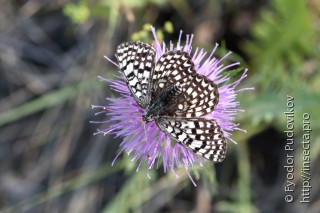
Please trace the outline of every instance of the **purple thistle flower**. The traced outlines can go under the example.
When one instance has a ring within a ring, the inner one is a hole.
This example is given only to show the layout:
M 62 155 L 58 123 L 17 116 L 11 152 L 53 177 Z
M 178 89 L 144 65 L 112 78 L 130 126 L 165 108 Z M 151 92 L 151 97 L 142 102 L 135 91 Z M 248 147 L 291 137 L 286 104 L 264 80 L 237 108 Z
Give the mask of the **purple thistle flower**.
M 142 162 L 147 162 L 148 169 L 152 169 L 158 161 L 162 161 L 164 172 L 170 170 L 174 173 L 175 166 L 183 165 L 187 173 L 194 185 L 196 186 L 187 169 L 195 164 L 202 166 L 204 159 L 200 156 L 176 142 L 172 143 L 170 138 L 167 134 L 160 130 L 154 121 L 144 124 L 141 119 L 144 114 L 144 110 L 136 102 L 132 96 L 124 79 L 121 77 L 115 80 L 108 80 L 99 76 L 100 80 L 110 83 L 112 89 L 120 94 L 120 98 L 107 98 L 109 105 L 105 106 L 99 106 L 93 105 L 92 108 L 97 108 L 102 110 L 96 114 L 106 113 L 111 118 L 106 122 L 111 124 L 105 129 L 99 130 L 94 134 L 113 134 L 124 139 L 120 145 L 121 149 L 115 158 L 113 164 L 121 153 L 125 151 L 132 155 L 132 159 L 138 162 L 137 172 Z M 237 92 L 251 89 L 253 88 L 247 88 L 239 90 L 235 89 L 238 85 L 247 75 L 247 70 L 245 70 L 241 77 L 236 81 L 229 84 L 223 84 L 229 80 L 228 75 L 222 76 L 221 73 L 225 70 L 240 64 L 235 63 L 225 66 L 220 63 L 232 53 L 228 53 L 222 58 L 217 60 L 213 55 L 218 46 L 217 44 L 208 57 L 204 49 L 197 49 L 192 53 L 192 45 L 193 35 L 186 35 L 186 40 L 185 45 L 181 45 L 182 31 L 180 33 L 178 41 L 175 46 L 171 41 L 168 47 L 164 42 L 161 45 L 155 33 L 155 28 L 151 28 L 154 39 L 154 47 L 156 51 L 155 58 L 157 62 L 161 56 L 168 51 L 177 50 L 181 50 L 188 53 L 192 58 L 197 73 L 205 76 L 216 84 L 223 85 L 218 88 L 220 100 L 215 110 L 203 117 L 216 120 L 222 129 L 224 136 L 234 143 L 236 143 L 231 137 L 234 130 L 246 131 L 239 128 L 237 123 L 235 123 L 235 117 L 238 112 L 244 111 L 238 108 L 239 104 L 236 100 Z M 119 68 L 118 64 L 106 57 L 105 58 Z M 95 123 L 107 123 L 105 122 L 92 122 Z

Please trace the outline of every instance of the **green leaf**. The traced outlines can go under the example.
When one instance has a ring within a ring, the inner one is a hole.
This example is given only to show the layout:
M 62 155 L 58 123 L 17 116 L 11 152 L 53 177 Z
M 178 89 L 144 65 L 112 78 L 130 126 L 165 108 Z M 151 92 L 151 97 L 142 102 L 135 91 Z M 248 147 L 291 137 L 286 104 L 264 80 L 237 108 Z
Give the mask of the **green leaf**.
M 260 19 L 253 27 L 252 32 L 254 39 L 255 40 L 245 43 L 245 48 L 252 59 L 252 70 L 257 73 L 256 78 L 256 83 L 261 87 L 266 89 L 271 88 L 275 90 L 280 90 L 288 81 L 292 83 L 286 85 L 293 89 L 297 83 L 302 81 L 307 82 L 307 79 L 301 79 L 301 75 L 300 71 L 302 66 L 302 62 L 308 57 L 312 57 L 313 48 L 315 47 L 314 41 L 312 38 L 313 33 L 312 29 L 306 0 L 274 0 L 271 2 L 272 10 L 262 11 Z
M 84 22 L 89 18 L 90 14 L 89 8 L 83 3 L 76 4 L 70 3 L 68 3 L 63 9 L 63 13 L 71 19 L 73 23 L 80 24 Z

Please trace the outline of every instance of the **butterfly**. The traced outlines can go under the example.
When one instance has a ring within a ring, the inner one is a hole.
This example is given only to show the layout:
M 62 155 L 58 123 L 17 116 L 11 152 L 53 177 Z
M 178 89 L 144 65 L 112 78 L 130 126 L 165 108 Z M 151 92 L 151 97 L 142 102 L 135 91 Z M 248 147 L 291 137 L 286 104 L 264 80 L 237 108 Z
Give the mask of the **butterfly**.
M 177 50 L 169 51 L 164 54 L 156 61 L 156 52 L 154 48 L 148 44 L 138 41 L 136 42 L 127 42 L 120 44 L 117 48 L 116 55 L 121 71 L 125 77 L 127 85 L 132 95 L 136 102 L 145 112 L 141 120 L 146 123 L 154 121 L 160 130 L 164 132 L 180 144 L 206 159 L 216 162 L 220 162 L 224 160 L 227 148 L 226 139 L 220 126 L 214 119 L 206 119 L 203 116 L 213 111 L 219 102 L 219 94 L 217 85 L 206 77 L 196 73 L 194 64 L 190 55 L 182 50 Z

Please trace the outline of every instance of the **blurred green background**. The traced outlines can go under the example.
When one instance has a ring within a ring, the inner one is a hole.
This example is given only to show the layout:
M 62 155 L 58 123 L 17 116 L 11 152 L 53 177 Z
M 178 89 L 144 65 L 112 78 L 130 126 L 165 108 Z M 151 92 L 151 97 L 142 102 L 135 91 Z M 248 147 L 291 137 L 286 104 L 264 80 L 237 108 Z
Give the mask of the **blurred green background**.
M 75 1 L 61 0 L 57 1 L 43 0 L 2 0 L 0 4 L 0 189 L 0 212 L 191 212 L 302 212 L 315 213 L 320 212 L 320 173 L 319 169 L 320 139 L 319 135 L 320 123 L 320 74 L 319 70 L 320 48 L 320 2 L 316 0 L 250 0 L 240 1 L 222 0 L 218 1 L 148 0 L 129 0 L 115 1 L 107 0 Z M 88 124 L 90 120 L 107 120 L 104 116 L 95 117 L 90 104 L 106 104 L 105 97 L 117 97 L 104 82 L 98 82 L 97 75 L 112 79 L 119 72 L 102 57 L 106 55 L 114 60 L 115 49 L 121 42 L 138 39 L 150 41 L 151 35 L 146 28 L 146 23 L 155 26 L 160 37 L 166 41 L 177 40 L 180 30 L 194 34 L 194 45 L 212 50 L 216 42 L 221 44 L 216 54 L 219 58 L 229 50 L 234 51 L 228 62 L 240 61 L 242 67 L 249 67 L 249 76 L 238 88 L 255 87 L 254 91 L 240 92 L 238 98 L 245 112 L 239 114 L 236 121 L 249 133 L 235 132 L 232 137 L 239 145 L 228 142 L 229 148 L 226 160 L 218 165 L 208 162 L 201 168 L 194 168 L 191 172 L 198 186 L 194 187 L 183 168 L 177 168 L 178 180 L 171 172 L 164 174 L 161 166 L 151 172 L 151 180 L 147 176 L 145 170 L 135 171 L 137 165 L 126 155 L 121 155 L 112 167 L 111 163 L 119 149 L 121 138 L 114 139 L 112 135 L 93 135 L 99 125 Z M 301 203 L 303 152 L 301 143 L 303 139 L 302 122 L 302 113 L 309 113 L 311 118 L 311 198 L 308 204 Z M 295 116 L 294 121 L 294 182 L 296 186 L 294 192 L 285 192 L 287 173 L 285 168 L 288 152 L 284 149 L 286 142 L 286 125 L 287 95 L 294 97 Z M 293 203 L 286 203 L 284 197 L 289 194 L 294 198 Z

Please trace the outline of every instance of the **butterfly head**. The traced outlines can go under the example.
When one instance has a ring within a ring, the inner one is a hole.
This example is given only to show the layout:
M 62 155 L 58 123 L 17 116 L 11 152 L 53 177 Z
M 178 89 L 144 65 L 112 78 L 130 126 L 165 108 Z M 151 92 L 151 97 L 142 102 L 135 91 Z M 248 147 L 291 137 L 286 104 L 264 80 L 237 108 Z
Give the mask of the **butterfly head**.
M 142 116 L 142 122 L 144 123 L 148 123 L 153 120 L 155 119 L 151 116 L 149 115 L 151 114 L 146 114 Z

